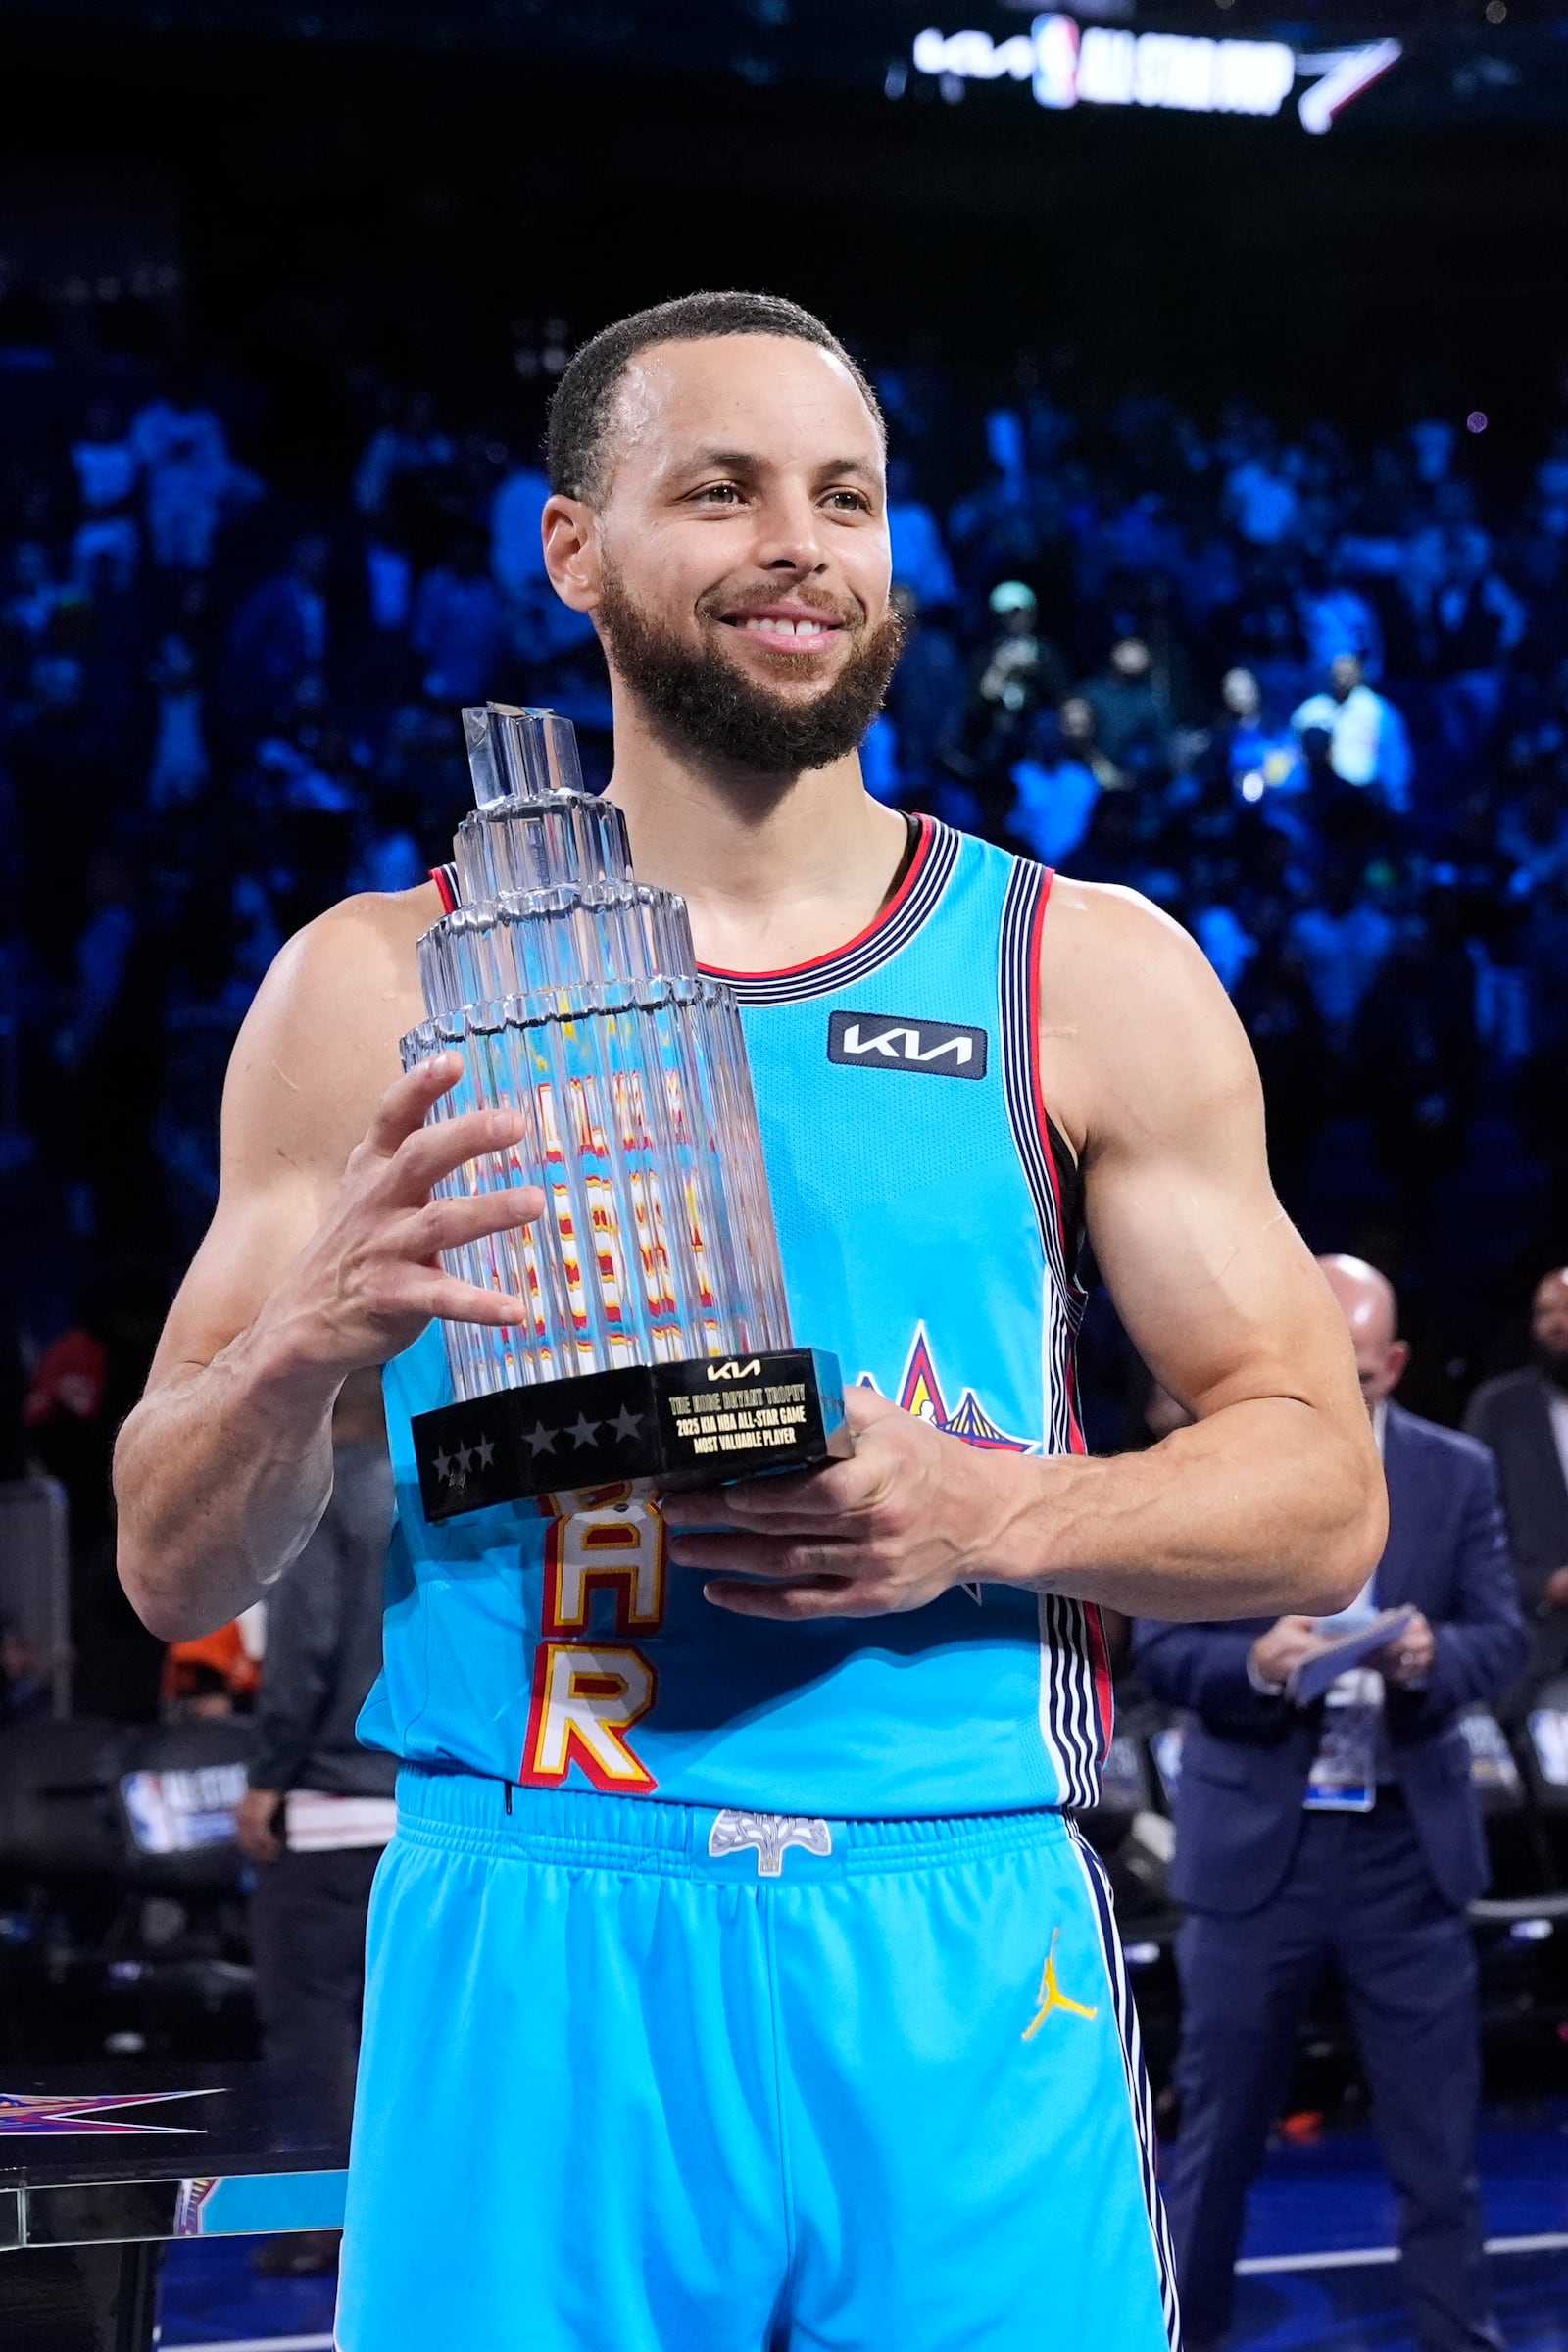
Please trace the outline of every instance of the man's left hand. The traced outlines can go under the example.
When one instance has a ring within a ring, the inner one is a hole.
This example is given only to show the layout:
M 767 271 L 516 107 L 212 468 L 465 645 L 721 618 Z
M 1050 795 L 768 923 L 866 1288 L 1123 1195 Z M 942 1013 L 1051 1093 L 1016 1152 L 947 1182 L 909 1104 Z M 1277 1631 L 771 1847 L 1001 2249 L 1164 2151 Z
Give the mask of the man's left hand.
M 1422 1683 L 1430 1673 L 1435 1657 L 1435 1639 L 1432 1627 L 1423 1615 L 1419 1611 L 1394 1642 L 1371 1655 L 1367 1663 L 1381 1673 L 1387 1681 L 1401 1687 L 1410 1687 Z
M 1005 1556 L 1002 1532 L 1032 1497 L 1019 1477 L 1024 1457 L 981 1452 L 908 1414 L 870 1389 L 854 1386 L 846 1392 L 846 1414 L 857 1441 L 854 1457 L 808 1473 L 776 1475 L 668 1497 L 662 1508 L 672 1529 L 672 1556 L 678 1564 L 711 1574 L 704 1594 L 715 1604 L 739 1614 L 789 1621 L 827 1617 L 863 1617 L 915 1610 L 955 1586 L 995 1574 L 991 1564 Z
M 278 1829 L 283 1796 L 281 1791 L 252 1786 L 241 1799 L 235 1811 L 235 1840 L 243 1854 L 254 1863 L 267 1864 L 277 1860 L 285 1850 Z

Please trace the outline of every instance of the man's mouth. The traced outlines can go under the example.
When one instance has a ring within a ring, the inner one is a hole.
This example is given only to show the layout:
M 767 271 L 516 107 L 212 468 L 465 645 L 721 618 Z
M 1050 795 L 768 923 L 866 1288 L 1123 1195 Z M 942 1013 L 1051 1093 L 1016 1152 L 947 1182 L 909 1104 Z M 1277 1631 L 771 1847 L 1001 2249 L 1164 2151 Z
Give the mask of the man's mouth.
M 787 603 L 760 610 L 744 610 L 717 615 L 723 623 L 765 649 L 799 656 L 825 651 L 844 630 L 846 624 L 834 615 L 798 603 Z

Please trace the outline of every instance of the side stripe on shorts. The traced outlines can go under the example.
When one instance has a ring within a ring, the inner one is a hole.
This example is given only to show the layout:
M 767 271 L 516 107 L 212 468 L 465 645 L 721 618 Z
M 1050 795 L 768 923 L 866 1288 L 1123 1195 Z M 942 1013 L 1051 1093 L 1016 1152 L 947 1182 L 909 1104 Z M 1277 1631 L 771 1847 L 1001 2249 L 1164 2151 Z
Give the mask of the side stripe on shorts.
M 1069 1820 L 1067 1827 L 1084 1875 L 1101 1936 L 1118 2029 L 1135 2132 L 1145 2202 L 1160 2284 L 1161 2299 L 1170 2352 L 1181 2352 L 1181 2328 L 1173 2249 L 1157 2184 L 1153 2111 L 1142 2050 L 1141 2034 L 1114 1917 L 1110 1888 L 1101 1861 L 1075 1824 Z

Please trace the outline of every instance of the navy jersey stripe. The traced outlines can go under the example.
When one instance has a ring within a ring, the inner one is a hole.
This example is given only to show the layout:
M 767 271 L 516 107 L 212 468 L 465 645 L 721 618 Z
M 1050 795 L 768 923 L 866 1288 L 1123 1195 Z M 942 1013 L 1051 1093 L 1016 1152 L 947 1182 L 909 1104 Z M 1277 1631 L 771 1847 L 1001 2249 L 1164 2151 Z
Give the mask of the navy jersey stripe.
M 1048 1452 L 1064 1453 L 1086 1450 L 1075 1408 L 1072 1355 L 1086 1296 L 1076 1274 L 1076 1237 L 1064 1229 L 1063 1202 L 1039 1070 L 1041 927 L 1053 876 L 1047 869 L 1021 859 L 1013 867 L 1004 900 L 999 944 L 1003 1062 L 1009 1125 L 1038 1221 L 1051 1285 L 1046 1313 Z M 1062 1776 L 1062 1803 L 1072 1809 L 1091 1806 L 1097 1799 L 1100 1762 L 1109 1732 L 1097 1703 L 1095 1664 L 1084 1603 L 1051 1593 L 1041 1600 L 1042 1636 L 1048 1654 L 1043 1684 L 1043 1730 Z
M 1021 859 L 1015 863 L 1004 903 L 999 948 L 1004 1079 L 1008 1111 L 1018 1153 L 1035 1202 L 1047 1257 L 1071 1338 L 1082 1310 L 1083 1292 L 1074 1274 L 1075 1237 L 1063 1230 L 1063 1208 L 1053 1165 L 1051 1142 L 1039 1079 L 1038 963 L 1040 927 L 1052 877 L 1049 870 Z M 1071 1409 L 1063 1378 L 1062 1404 Z M 1059 1449 L 1069 1449 L 1065 1437 Z
M 820 997 L 856 984 L 884 964 L 913 938 L 937 907 L 957 863 L 961 837 L 945 825 L 932 820 L 924 852 L 906 891 L 888 913 L 860 941 L 835 956 L 798 970 L 772 974 L 718 973 L 741 1005 L 784 1004 Z
M 1157 2182 L 1155 2131 L 1152 2106 L 1143 2055 L 1140 2027 L 1114 1918 L 1109 1884 L 1099 1858 L 1073 1823 L 1068 1828 L 1085 1876 L 1102 1942 L 1121 2046 L 1129 2099 L 1139 2150 L 1141 2179 L 1160 2285 L 1161 2301 L 1170 2352 L 1181 2352 L 1181 2331 L 1174 2253 Z
M 1047 1594 L 1042 1620 L 1052 1660 L 1050 1727 L 1053 1744 L 1063 1769 L 1063 1804 L 1072 1811 L 1094 1805 L 1098 1795 L 1098 1750 L 1093 1673 L 1083 1603 L 1070 1595 Z

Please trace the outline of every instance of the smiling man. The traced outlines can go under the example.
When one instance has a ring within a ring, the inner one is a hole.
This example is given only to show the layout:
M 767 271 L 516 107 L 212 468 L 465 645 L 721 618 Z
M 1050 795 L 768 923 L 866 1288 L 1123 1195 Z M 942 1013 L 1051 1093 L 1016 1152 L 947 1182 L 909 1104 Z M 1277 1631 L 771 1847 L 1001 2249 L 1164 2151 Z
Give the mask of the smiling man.
M 658 1510 L 629 1497 L 545 1519 L 510 1508 L 428 1528 L 414 1492 L 409 1418 L 447 1395 L 436 1315 L 500 1323 L 522 1309 L 442 1272 L 441 1249 L 542 1213 L 539 1192 L 433 1202 L 441 1174 L 521 1130 L 504 1113 L 421 1125 L 454 1071 L 444 1060 L 398 1078 L 396 1040 L 421 1013 L 414 946 L 452 885 L 347 904 L 289 945 L 238 1042 L 225 1104 L 223 1195 L 119 1451 L 122 1576 L 155 1630 L 183 1635 L 230 1616 L 297 1558 L 327 1500 L 331 1398 L 356 1367 L 382 1364 L 403 1506 L 389 1579 L 385 1670 L 361 1734 L 402 1757 L 399 1833 L 377 1883 L 339 2333 L 344 2352 L 453 2342 L 493 2352 L 952 2352 L 1091 2341 L 1099 2352 L 1159 2352 L 1177 2330 L 1133 2020 L 1100 1872 L 1070 1819 L 1092 1796 L 1110 1724 L 1097 1603 L 1173 1618 L 1334 1608 L 1359 1590 L 1383 1541 L 1381 1481 L 1343 1323 L 1268 1187 L 1255 1072 L 1221 990 L 1186 936 L 1128 894 L 1080 887 L 867 797 L 856 755 L 895 663 L 881 419 L 870 388 L 821 322 L 774 298 L 716 293 L 665 305 L 612 326 L 572 360 L 552 409 L 545 556 L 556 590 L 599 629 L 614 693 L 614 778 L 641 876 L 686 894 L 703 962 L 731 979 L 743 1012 L 796 1327 L 853 1375 L 854 1460 Z M 1138 1458 L 1085 1460 L 1070 1371 L 1084 1227 L 1135 1340 L 1194 1422 Z M 872 1049 L 893 1028 L 919 1041 L 895 1062 Z

